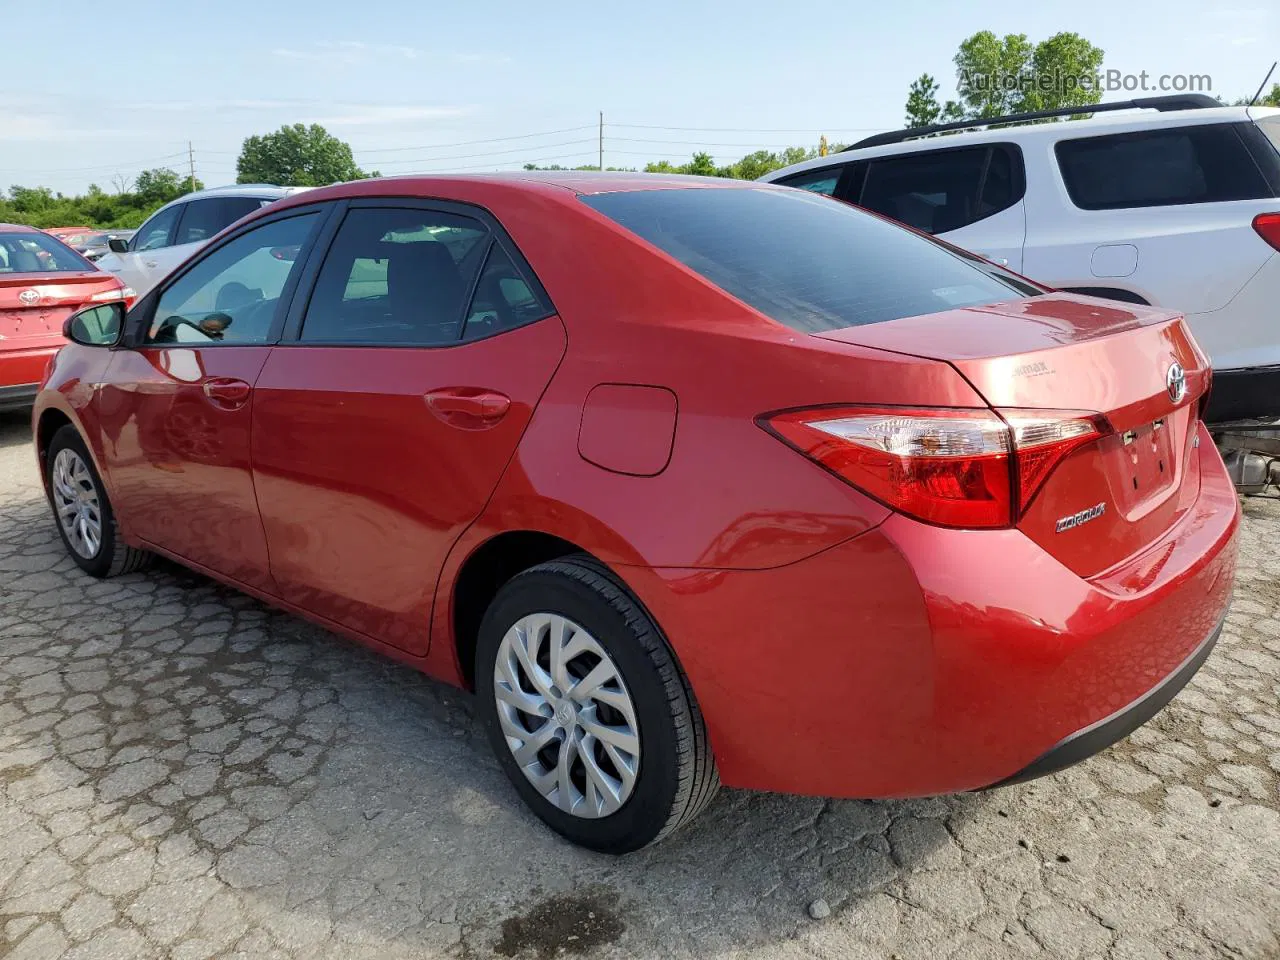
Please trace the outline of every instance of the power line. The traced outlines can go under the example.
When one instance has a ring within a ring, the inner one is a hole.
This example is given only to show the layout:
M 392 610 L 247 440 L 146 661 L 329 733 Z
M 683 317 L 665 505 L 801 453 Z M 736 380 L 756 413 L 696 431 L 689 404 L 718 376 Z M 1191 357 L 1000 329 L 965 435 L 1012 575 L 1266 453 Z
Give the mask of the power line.
M 436 162 L 455 160 L 474 159 L 482 157 L 527 152 L 531 149 L 536 150 L 542 150 L 596 142 L 595 137 L 577 140 L 566 141 L 559 143 L 519 147 L 502 150 L 460 155 L 410 158 L 387 161 L 376 161 L 381 166 L 409 163 Z
M 717 147 L 768 149 L 778 150 L 788 148 L 796 144 L 788 144 L 775 146 L 756 142 L 752 143 L 732 143 L 640 138 L 614 137 L 606 137 L 606 142 L 635 143 L 648 143 L 658 145 Z
M 28 171 L 14 170 L 6 171 L 11 174 L 25 175 L 27 173 L 35 173 L 41 175 L 53 173 L 87 173 L 99 171 L 113 171 L 125 167 L 141 167 L 142 165 L 187 156 L 187 150 L 151 159 L 131 161 L 75 168 L 43 168 L 37 171 L 33 170 Z
M 585 125 L 577 127 L 548 131 L 477 140 L 455 142 L 443 144 L 388 148 L 357 149 L 353 152 L 364 154 L 400 152 L 419 150 L 452 149 L 458 147 L 503 142 L 514 140 L 527 139 L 595 129 L 595 125 Z
M 830 129 L 786 128 L 763 129 L 753 128 L 695 127 L 683 127 L 609 122 L 606 126 L 636 129 L 665 130 L 671 131 L 694 132 L 767 133 L 808 133 L 812 134 L 862 132 L 878 132 L 883 128 L 841 128 L 834 131 Z

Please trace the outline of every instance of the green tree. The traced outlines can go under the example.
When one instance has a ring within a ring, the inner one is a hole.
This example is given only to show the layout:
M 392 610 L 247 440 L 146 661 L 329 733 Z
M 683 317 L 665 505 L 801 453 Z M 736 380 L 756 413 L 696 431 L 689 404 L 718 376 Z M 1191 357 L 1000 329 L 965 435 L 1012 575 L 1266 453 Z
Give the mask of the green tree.
M 1259 96 L 1255 106 L 1280 107 L 1280 83 L 1275 83 L 1269 92 L 1265 92 Z M 1251 101 L 1251 97 L 1247 96 L 1234 101 L 1234 105 L 1250 105 Z
M 135 180 L 133 193 L 145 204 L 163 205 L 187 193 L 190 182 L 169 168 L 155 168 L 142 171 Z M 200 189 L 203 185 L 197 181 L 195 189 Z M 92 186 L 89 192 L 94 193 Z
M 1023 87 L 1030 72 L 1034 48 L 1024 34 L 1010 34 L 1000 39 L 991 30 L 977 32 L 962 42 L 954 59 L 957 72 L 957 87 L 959 98 L 967 118 L 987 118 L 1016 112 L 1023 99 Z
M 1105 52 L 1075 32 L 1061 32 L 1037 44 L 1031 59 L 1032 81 L 1017 109 L 1027 112 L 1097 104 L 1102 100 L 1102 91 L 1094 81 L 1100 72 Z
M 282 126 L 277 132 L 247 137 L 237 162 L 237 182 L 242 183 L 266 183 L 294 186 L 318 186 L 375 176 L 377 172 L 365 173 L 355 163 L 350 145 L 331 135 L 319 124 L 304 125 L 300 124 Z
M 904 125 L 909 128 L 928 126 L 937 122 L 942 112 L 942 108 L 937 99 L 938 85 L 935 79 L 928 73 L 924 73 L 911 83 L 905 109 L 906 114 Z

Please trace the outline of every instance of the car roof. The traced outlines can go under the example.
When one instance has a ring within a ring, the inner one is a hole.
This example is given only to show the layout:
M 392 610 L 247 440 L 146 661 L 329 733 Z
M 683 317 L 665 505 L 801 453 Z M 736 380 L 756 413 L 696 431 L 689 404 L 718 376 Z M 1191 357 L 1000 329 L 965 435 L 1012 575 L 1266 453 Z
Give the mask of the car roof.
M 760 181 L 772 182 L 781 177 L 808 170 L 844 164 L 859 159 L 990 143 L 1040 144 L 1100 135 L 1141 131 L 1159 128 L 1254 120 L 1280 115 L 1280 108 L 1224 106 L 1216 108 L 1165 111 L 1141 110 L 1100 114 L 1086 119 L 985 128 L 858 149 L 852 149 L 805 161 L 764 174 Z
M 0 233 L 44 233 L 45 231 L 39 229 L 28 225 L 0 222 Z

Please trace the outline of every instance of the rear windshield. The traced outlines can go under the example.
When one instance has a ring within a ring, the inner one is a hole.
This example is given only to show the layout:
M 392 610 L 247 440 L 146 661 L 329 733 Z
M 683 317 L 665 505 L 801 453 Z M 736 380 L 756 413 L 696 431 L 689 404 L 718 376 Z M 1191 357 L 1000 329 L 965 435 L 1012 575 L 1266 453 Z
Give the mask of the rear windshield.
M 1029 292 L 919 236 L 841 202 L 800 190 L 687 188 L 652 190 L 584 196 L 583 201 L 762 313 L 800 332 L 815 333 L 1019 298 Z
M 39 273 L 92 271 L 96 268 L 60 241 L 46 234 L 34 233 L 0 233 L 0 274 Z

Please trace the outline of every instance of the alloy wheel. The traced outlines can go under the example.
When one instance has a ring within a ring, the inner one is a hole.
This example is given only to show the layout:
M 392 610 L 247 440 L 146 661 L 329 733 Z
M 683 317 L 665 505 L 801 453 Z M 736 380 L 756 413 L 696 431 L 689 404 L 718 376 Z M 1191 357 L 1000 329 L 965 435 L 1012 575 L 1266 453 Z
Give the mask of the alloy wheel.
M 499 722 L 506 742 L 522 772 L 545 799 L 560 810 L 582 818 L 602 818 L 617 812 L 632 794 L 639 771 L 641 746 L 634 704 L 618 668 L 603 646 L 583 627 L 556 613 L 534 613 L 521 618 L 507 630 L 499 646 L 494 671 L 494 688 Z
M 102 509 L 99 493 L 87 464 L 74 449 L 65 448 L 57 452 L 52 469 L 52 486 L 55 511 L 62 529 L 70 546 L 80 557 L 89 560 L 97 556 L 102 544 Z

